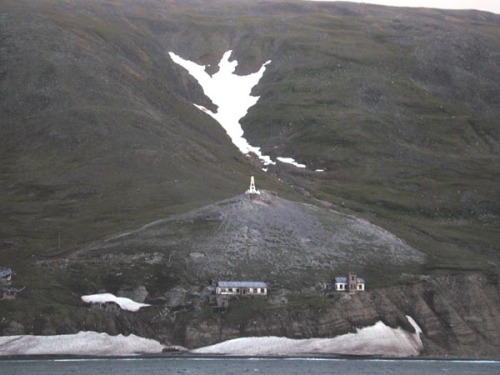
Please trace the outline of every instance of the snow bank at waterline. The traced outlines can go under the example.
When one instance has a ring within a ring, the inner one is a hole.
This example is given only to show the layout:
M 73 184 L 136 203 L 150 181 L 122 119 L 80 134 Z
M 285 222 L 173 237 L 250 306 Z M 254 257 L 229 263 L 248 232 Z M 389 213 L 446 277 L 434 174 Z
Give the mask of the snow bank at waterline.
M 421 329 L 411 317 L 406 317 L 415 329 L 416 333 L 411 333 L 400 328 L 390 328 L 382 322 L 378 322 L 373 326 L 360 329 L 356 332 L 331 338 L 318 338 L 298 340 L 280 337 L 258 337 L 238 338 L 210 346 L 192 350 L 192 354 L 211 354 L 257 356 L 278 355 L 284 356 L 318 354 L 369 355 L 396 357 L 406 357 L 419 355 L 423 347 L 420 337 Z M 167 347 L 155 340 L 139 337 L 132 334 L 128 336 L 119 335 L 111 336 L 105 333 L 89 332 L 80 332 L 76 334 L 47 336 L 33 336 L 29 335 L 0 337 L 0 356 L 27 355 L 59 355 L 104 356 L 122 356 L 140 354 L 160 354 L 165 349 L 186 350 L 180 347 Z
M 390 328 L 382 322 L 378 322 L 373 326 L 360 329 L 355 333 L 351 333 L 327 339 L 292 339 L 280 337 L 261 337 L 239 338 L 227 341 L 214 345 L 193 350 L 192 353 L 203 354 L 248 355 L 256 355 L 260 356 L 273 355 L 335 354 L 344 355 L 370 355 L 394 357 L 406 357 L 419 355 L 423 347 L 420 337 L 421 329 L 411 317 L 406 317 L 415 329 L 416 333 L 411 333 L 400 328 Z
M 77 355 L 100 356 L 119 356 L 139 354 L 150 354 L 161 353 L 165 347 L 156 340 L 139 337 L 132 334 L 128 336 L 119 335 L 115 336 L 111 336 L 105 333 L 89 332 L 80 332 L 76 334 L 45 336 L 33 336 L 29 335 L 17 336 L 8 336 L 0 337 L 0 356 L 23 355 Z

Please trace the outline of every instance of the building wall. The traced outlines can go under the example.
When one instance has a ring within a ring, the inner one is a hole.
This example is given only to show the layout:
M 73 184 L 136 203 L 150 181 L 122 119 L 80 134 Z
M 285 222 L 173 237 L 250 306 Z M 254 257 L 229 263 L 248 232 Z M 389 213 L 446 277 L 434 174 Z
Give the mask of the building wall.
M 347 290 L 347 284 L 345 283 L 335 283 L 335 291 L 343 291 Z
M 263 296 L 267 295 L 267 288 L 223 288 L 217 287 L 216 290 L 216 294 L 223 295 L 246 295 L 259 296 Z
M 356 288 L 351 290 L 349 288 L 349 284 L 347 283 L 335 283 L 335 291 L 342 291 L 340 292 L 348 291 L 365 291 L 365 285 L 364 283 L 360 283 L 356 284 Z

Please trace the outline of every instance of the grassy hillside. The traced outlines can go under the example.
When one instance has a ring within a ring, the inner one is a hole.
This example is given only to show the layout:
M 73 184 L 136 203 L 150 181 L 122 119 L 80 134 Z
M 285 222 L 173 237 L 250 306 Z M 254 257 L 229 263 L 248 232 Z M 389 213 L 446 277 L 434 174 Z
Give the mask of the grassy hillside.
M 500 165 L 499 153 L 500 17 L 480 12 L 399 9 L 355 4 L 272 1 L 123 1 L 4 0 L 0 16 L 0 106 L 1 110 L 0 143 L 0 238 L 2 262 L 15 265 L 22 255 L 60 254 L 93 240 L 241 193 L 254 173 L 261 185 L 293 199 L 313 199 L 356 213 L 386 228 L 429 256 L 429 269 L 485 269 L 498 261 L 500 237 L 498 230 Z M 215 65 L 227 49 L 233 49 L 240 74 L 254 71 L 265 61 L 272 60 L 254 94 L 262 96 L 242 123 L 250 143 L 261 146 L 267 155 L 290 155 L 309 166 L 307 171 L 280 164 L 266 173 L 239 153 L 213 119 L 194 109 L 192 102 L 211 106 L 194 80 L 168 57 L 169 50 L 198 63 Z
M 256 171 L 237 151 L 218 124 L 195 110 L 191 103 L 181 96 L 194 87 L 192 82 L 182 82 L 176 78 L 179 73 L 166 54 L 167 50 L 157 35 L 146 27 L 132 23 L 119 13 L 119 3 L 106 5 L 98 3 L 42 2 L 8 2 L 3 6 L 2 27 L 2 60 L 1 93 L 2 123 L 0 129 L 1 183 L 1 241 L 15 244 L 16 250 L 30 249 L 42 253 L 55 247 L 70 248 L 116 231 L 230 196 L 245 189 L 249 176 Z
M 499 17 L 488 14 L 401 9 L 340 6 L 322 6 L 322 13 L 316 11 L 298 15 L 294 22 L 287 24 L 284 39 L 277 42 L 265 81 L 260 88 L 262 102 L 245 120 L 245 129 L 254 143 L 266 145 L 263 150 L 273 154 L 290 154 L 313 169 L 325 169 L 326 173 L 319 176 L 290 169 L 285 172 L 288 182 L 307 188 L 317 198 L 348 207 L 384 224 L 431 255 L 435 266 L 477 267 L 475 260 L 498 258 L 499 169 L 498 106 Z M 347 7 L 354 12 L 346 16 L 338 7 Z

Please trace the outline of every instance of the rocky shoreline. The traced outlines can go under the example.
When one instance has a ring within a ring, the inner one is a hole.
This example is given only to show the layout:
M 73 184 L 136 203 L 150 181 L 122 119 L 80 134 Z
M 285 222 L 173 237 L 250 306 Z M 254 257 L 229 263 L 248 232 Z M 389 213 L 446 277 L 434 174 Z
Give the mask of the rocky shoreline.
M 353 332 L 360 328 L 372 326 L 379 321 L 392 328 L 401 328 L 410 333 L 415 333 L 414 327 L 408 323 L 406 315 L 411 316 L 422 330 L 420 337 L 424 346 L 419 356 L 438 358 L 499 358 L 500 339 L 496 333 L 500 326 L 500 290 L 497 276 L 481 274 L 461 274 L 455 275 L 428 277 L 414 284 L 373 290 L 353 295 L 341 294 L 323 298 L 323 306 L 294 306 L 287 304 L 281 306 L 271 305 L 264 308 L 250 307 L 248 300 L 240 303 L 246 303 L 247 315 L 238 317 L 238 300 L 226 314 L 213 313 L 196 314 L 180 307 L 171 307 L 172 314 L 160 317 L 161 306 L 151 306 L 134 313 L 123 311 L 116 312 L 96 311 L 80 308 L 81 314 L 69 313 L 65 316 L 38 316 L 38 332 L 34 332 L 29 321 L 3 320 L 2 335 L 49 334 L 64 331 L 71 334 L 76 330 L 100 331 L 115 335 L 120 333 L 152 338 L 167 346 L 178 345 L 191 349 L 211 345 L 236 338 L 272 336 L 297 339 L 330 338 Z M 41 326 L 43 317 L 45 326 Z

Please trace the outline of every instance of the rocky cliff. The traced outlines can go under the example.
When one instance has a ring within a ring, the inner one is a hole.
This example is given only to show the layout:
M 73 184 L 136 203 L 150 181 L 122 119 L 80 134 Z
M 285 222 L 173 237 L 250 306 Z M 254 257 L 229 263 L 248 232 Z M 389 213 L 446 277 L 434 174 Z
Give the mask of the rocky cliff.
M 485 357 L 500 357 L 500 338 L 498 334 L 500 327 L 500 288 L 498 275 L 472 274 L 459 274 L 455 275 L 427 276 L 411 284 L 379 289 L 353 295 L 338 293 L 327 295 L 311 294 L 297 302 L 290 293 L 287 297 L 277 291 L 266 300 L 233 300 L 225 313 L 208 310 L 204 305 L 202 296 L 179 293 L 185 297 L 161 306 L 153 306 L 136 313 L 122 311 L 112 312 L 92 310 L 82 305 L 65 311 L 57 316 L 45 310 L 30 318 L 19 316 L 3 317 L 0 327 L 2 335 L 25 334 L 48 334 L 73 333 L 82 330 L 106 331 L 111 334 L 130 333 L 157 339 L 166 344 L 196 348 L 239 337 L 262 336 L 273 336 L 295 338 L 329 338 L 355 331 L 356 329 L 371 326 L 380 321 L 393 328 L 400 327 L 410 332 L 415 332 L 405 315 L 412 317 L 423 331 L 421 335 L 423 346 L 422 356 L 443 356 L 476 358 Z
M 17 300 L 0 304 L 0 333 L 53 334 L 89 330 L 136 334 L 193 347 L 240 335 L 273 334 L 301 337 L 338 335 L 380 320 L 410 329 L 403 315 L 412 316 L 423 329 L 426 355 L 498 355 L 498 279 L 500 232 L 499 159 L 500 16 L 482 12 L 394 8 L 333 2 L 199 0 L 138 2 L 134 0 L 1 0 L 0 27 L 0 265 L 14 269 L 16 285 L 24 289 Z M 204 66 L 213 74 L 222 55 L 232 49 L 231 59 L 239 62 L 236 74 L 251 74 L 271 60 L 252 94 L 261 97 L 241 122 L 247 140 L 274 158 L 284 154 L 308 166 L 304 169 L 280 163 L 263 172 L 257 161 L 240 153 L 214 119 L 193 106 L 193 102 L 216 110 L 197 82 L 171 59 L 169 51 Z M 208 279 L 265 279 L 272 287 L 269 300 L 234 300 L 226 314 L 215 314 L 206 303 Z M 81 295 L 109 292 L 153 305 L 138 312 L 92 310 L 81 301 Z M 324 296 L 322 286 L 335 275 L 354 271 L 367 280 L 367 293 L 353 296 Z M 253 203 L 234 197 L 245 190 L 251 174 L 263 188 L 278 192 Z
M 140 335 L 157 339 L 167 344 L 196 348 L 239 337 L 256 336 L 275 336 L 293 338 L 330 338 L 370 326 L 380 321 L 391 327 L 414 331 L 406 316 L 411 316 L 422 330 L 423 355 L 436 356 L 499 357 L 500 289 L 498 273 L 494 271 L 443 273 L 431 272 L 425 255 L 384 229 L 346 213 L 309 204 L 290 201 L 263 189 L 260 196 L 252 198 L 242 195 L 212 204 L 185 214 L 175 215 L 89 244 L 65 256 L 39 260 L 32 278 L 52 276 L 49 285 L 32 285 L 7 309 L 5 303 L 0 327 L 2 335 L 75 333 L 82 330 Z M 222 312 L 209 305 L 210 280 L 264 280 L 271 288 L 267 298 L 237 298 L 229 300 L 229 308 Z M 91 308 L 80 300 L 81 295 L 108 292 L 152 305 L 135 312 Z M 366 278 L 367 291 L 354 294 L 334 292 L 325 287 L 333 277 L 351 269 Z
M 428 277 L 412 285 L 386 288 L 354 295 L 342 294 L 335 294 L 320 307 L 312 308 L 308 305 L 292 307 L 282 307 L 266 310 L 253 309 L 245 322 L 236 325 L 224 316 L 194 321 L 188 325 L 184 344 L 190 347 L 209 344 L 243 336 L 264 336 L 271 335 L 297 338 L 332 337 L 381 321 L 392 327 L 402 327 L 411 332 L 415 332 L 405 315 L 412 316 L 423 331 L 421 338 L 424 344 L 423 356 L 461 356 L 466 357 L 499 356 L 500 339 L 497 333 L 500 326 L 500 290 L 497 276 L 489 276 L 477 274 Z

